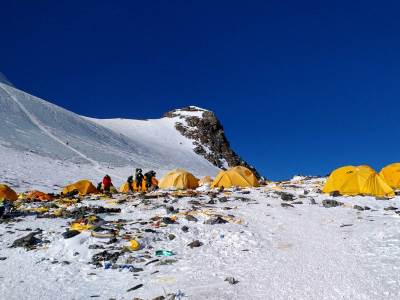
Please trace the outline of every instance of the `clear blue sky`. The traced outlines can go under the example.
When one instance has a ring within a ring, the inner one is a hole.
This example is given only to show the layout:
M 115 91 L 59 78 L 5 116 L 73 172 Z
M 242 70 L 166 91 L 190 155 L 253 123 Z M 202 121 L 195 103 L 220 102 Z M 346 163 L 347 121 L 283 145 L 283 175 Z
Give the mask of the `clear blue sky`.
M 83 115 L 102 118 L 114 117 L 141 118 L 158 117 L 168 110 L 189 105 L 196 105 L 215 111 L 222 122 L 233 147 L 242 157 L 259 168 L 264 175 L 272 179 L 287 178 L 295 174 L 326 174 L 333 168 L 346 164 L 369 164 L 376 168 L 400 159 L 399 143 L 400 81 L 400 5 L 398 1 L 107 1 L 28 1 L 2 1 L 0 13 L 0 70 L 19 88 Z

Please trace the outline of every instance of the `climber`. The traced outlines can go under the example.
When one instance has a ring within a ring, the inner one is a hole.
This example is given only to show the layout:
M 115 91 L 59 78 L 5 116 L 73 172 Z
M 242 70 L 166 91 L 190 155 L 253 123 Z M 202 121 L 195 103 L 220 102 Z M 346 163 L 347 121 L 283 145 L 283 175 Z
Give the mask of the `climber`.
M 133 176 L 129 176 L 127 179 L 128 187 L 129 187 L 129 191 L 132 192 L 134 191 L 133 184 L 134 183 Z
M 137 191 L 142 190 L 142 182 L 144 177 L 142 173 L 142 169 L 138 168 L 137 167 L 135 174 L 135 183 L 136 189 Z
M 102 190 L 105 192 L 110 192 L 111 187 L 113 187 L 112 181 L 110 176 L 109 175 L 105 175 L 102 181 Z
M 156 172 L 152 170 L 144 174 L 145 184 L 145 189 L 146 191 L 150 191 L 154 190 L 158 188 L 158 182 L 155 176 L 156 176 Z

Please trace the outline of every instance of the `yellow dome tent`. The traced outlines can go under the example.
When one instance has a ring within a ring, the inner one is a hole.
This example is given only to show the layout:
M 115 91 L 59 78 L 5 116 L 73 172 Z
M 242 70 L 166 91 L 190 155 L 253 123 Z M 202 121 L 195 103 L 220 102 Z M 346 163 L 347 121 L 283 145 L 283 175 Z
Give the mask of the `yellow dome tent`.
M 131 190 L 129 188 L 129 184 L 130 183 L 127 182 L 123 183 L 120 187 L 119 192 L 122 193 L 127 193 Z M 132 191 L 134 191 L 134 188 L 132 183 L 131 188 L 132 186 Z
M 221 187 L 228 188 L 233 186 L 242 187 L 258 187 L 259 185 L 258 180 L 251 170 L 245 167 L 241 166 L 237 166 L 230 169 L 226 171 L 221 171 L 217 176 L 211 186 L 212 188 L 217 187 Z
M 206 176 L 202 178 L 199 181 L 199 186 L 210 185 L 211 185 L 213 181 L 211 177 L 210 176 Z
M 199 185 L 199 180 L 193 175 L 185 170 L 181 169 L 175 169 L 163 176 L 158 185 L 161 189 L 196 189 Z
M 81 180 L 72 184 L 65 186 L 62 192 L 64 194 L 66 194 L 74 191 L 77 190 L 81 196 L 89 194 L 95 194 L 99 193 L 95 186 L 88 180 Z
M 326 183 L 322 191 L 325 193 L 338 192 L 343 195 L 369 195 L 379 197 L 394 197 L 395 195 L 392 189 L 384 180 L 380 175 L 375 172 L 371 167 L 363 165 L 364 166 L 347 166 L 341 167 L 333 171 L 328 178 Z
M 0 184 L 0 200 L 4 200 L 15 201 L 18 199 L 18 196 L 16 192 L 8 186 L 4 184 Z
M 380 174 L 388 185 L 394 189 L 400 189 L 400 163 L 392 163 L 394 164 L 390 164 L 383 168 L 380 172 Z

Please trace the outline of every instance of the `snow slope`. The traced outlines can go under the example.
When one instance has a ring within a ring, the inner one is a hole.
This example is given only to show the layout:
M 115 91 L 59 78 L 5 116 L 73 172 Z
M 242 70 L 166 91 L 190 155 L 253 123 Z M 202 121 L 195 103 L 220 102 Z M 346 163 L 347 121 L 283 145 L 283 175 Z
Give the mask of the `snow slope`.
M 15 157 L 25 157 L 25 153 L 36 154 L 36 169 L 46 166 L 48 161 L 53 160 L 55 165 L 65 165 L 65 168 L 58 168 L 57 177 L 75 180 L 85 176 L 94 180 L 107 173 L 121 182 L 137 167 L 156 170 L 161 175 L 168 170 L 179 167 L 185 168 L 199 176 L 207 174 L 214 175 L 218 170 L 209 162 L 193 152 L 193 146 L 192 141 L 182 136 L 174 127 L 175 118 L 165 118 L 158 120 L 139 121 L 129 120 L 99 120 L 86 118 L 26 93 L 4 83 L 0 83 L 0 152 L 3 158 L 10 156 L 10 152 L 14 151 L 14 160 L 3 159 L 0 165 L 0 176 L 4 177 L 15 169 L 28 169 L 33 167 L 24 159 L 15 159 Z M 20 174 L 18 178 L 19 182 L 8 179 L 11 185 L 23 188 L 29 188 L 33 184 L 43 179 L 30 173 L 30 177 Z M 51 168 L 46 170 L 41 170 L 42 176 L 51 177 L 54 172 Z M 85 171 L 72 174 L 70 173 L 78 167 Z

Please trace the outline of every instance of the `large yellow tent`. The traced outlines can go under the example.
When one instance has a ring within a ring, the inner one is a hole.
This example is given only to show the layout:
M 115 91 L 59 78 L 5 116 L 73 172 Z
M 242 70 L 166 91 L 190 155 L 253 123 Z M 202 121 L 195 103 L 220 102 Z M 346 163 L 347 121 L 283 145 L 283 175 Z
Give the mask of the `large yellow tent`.
M 387 184 L 381 176 L 375 172 L 375 170 L 368 166 L 362 165 L 364 166 L 347 166 L 341 167 L 333 171 L 330 175 L 322 191 L 325 193 L 338 192 L 343 195 L 368 195 L 380 197 L 394 197 L 394 192 L 391 187 Z
M 185 170 L 181 169 L 175 169 L 163 176 L 158 185 L 161 189 L 196 189 L 199 185 L 199 180 L 193 175 Z
M 16 192 L 8 186 L 4 184 L 0 184 L 0 200 L 4 200 L 15 201 L 18 199 L 18 196 Z
M 221 171 L 217 176 L 211 186 L 212 188 L 217 187 L 221 187 L 228 188 L 233 186 L 242 187 L 255 187 L 259 186 L 258 180 L 251 170 L 245 167 L 241 166 L 237 166 L 230 169 L 226 171 Z
M 79 192 L 79 195 L 86 195 L 88 194 L 99 193 L 95 186 L 88 180 L 81 180 L 72 184 L 65 186 L 62 192 L 64 194 L 66 194 L 72 192 L 76 190 Z
M 385 167 L 380 171 L 380 175 L 384 178 L 385 182 L 394 189 L 400 189 L 400 163 L 392 163 L 394 164 L 390 164 Z

